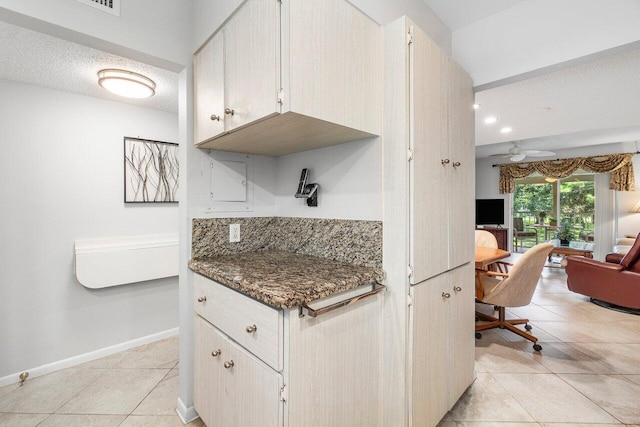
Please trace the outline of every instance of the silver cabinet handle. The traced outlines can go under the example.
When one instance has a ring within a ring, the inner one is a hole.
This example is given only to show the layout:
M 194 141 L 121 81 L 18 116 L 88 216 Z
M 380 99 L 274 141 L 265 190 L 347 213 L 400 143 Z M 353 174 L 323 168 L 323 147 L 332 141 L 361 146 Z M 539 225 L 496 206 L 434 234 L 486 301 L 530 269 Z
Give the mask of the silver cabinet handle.
M 232 116 L 234 115 L 234 111 L 233 109 L 225 108 L 224 112 L 225 112 L 226 115 L 232 115 Z
M 254 324 L 246 327 L 246 332 L 249 333 L 253 333 L 257 331 L 257 326 Z
M 461 163 L 459 162 L 455 162 L 451 165 L 455 168 L 459 167 L 460 165 L 461 167 Z
M 450 298 L 451 296 L 451 294 L 449 293 L 443 292 L 442 295 L 443 298 Z
M 444 159 L 442 160 L 441 161 L 442 165 L 445 165 L 450 163 L 450 160 L 448 159 Z
M 216 357 L 220 355 L 221 354 L 221 350 L 219 349 L 215 350 L 214 349 L 211 353 L 212 358 L 213 357 Z
M 459 292 L 463 291 L 461 290 L 463 289 L 459 286 L 455 286 L 454 289 L 454 291 Z
M 200 297 L 196 300 L 199 302 L 206 302 L 207 300 L 206 296 L 201 296 L 203 297 Z
M 235 361 L 232 360 L 224 362 L 224 367 L 227 369 L 229 369 L 233 367 L 234 366 L 234 362 Z
M 211 115 L 210 118 L 212 121 L 220 121 L 221 119 L 221 117 L 217 115 Z

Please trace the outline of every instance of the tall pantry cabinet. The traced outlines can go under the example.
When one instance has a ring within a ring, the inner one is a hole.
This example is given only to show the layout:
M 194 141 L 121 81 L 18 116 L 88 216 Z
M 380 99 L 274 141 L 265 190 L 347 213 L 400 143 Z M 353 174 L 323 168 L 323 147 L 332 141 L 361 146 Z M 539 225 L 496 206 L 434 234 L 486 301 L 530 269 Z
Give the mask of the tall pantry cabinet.
M 385 415 L 385 425 L 399 424 L 422 426 L 435 426 L 474 380 L 474 278 L 472 262 L 474 251 L 474 199 L 473 84 L 469 76 L 413 23 L 406 16 L 385 27 L 385 51 L 384 198 L 384 267 L 388 275 L 388 292 L 385 309 L 385 340 L 395 349 L 394 356 L 385 361 L 384 383 L 403 374 L 406 382 L 395 384 L 384 397 L 391 399 L 406 392 L 405 398 Z M 403 421 L 398 418 L 403 405 L 406 409 Z

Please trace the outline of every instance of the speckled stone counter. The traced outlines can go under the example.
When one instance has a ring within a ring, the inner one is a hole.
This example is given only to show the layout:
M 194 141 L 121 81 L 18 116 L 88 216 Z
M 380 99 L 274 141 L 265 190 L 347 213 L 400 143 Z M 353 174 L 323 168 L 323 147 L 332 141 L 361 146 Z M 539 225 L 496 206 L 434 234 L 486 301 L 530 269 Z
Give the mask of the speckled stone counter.
M 382 268 L 382 222 L 376 221 L 282 217 L 250 217 L 246 218 L 193 218 L 192 245 L 192 259 L 209 258 L 230 254 L 265 250 L 279 250 L 327 258 L 360 266 Z M 241 242 L 229 243 L 229 224 L 241 224 Z
M 277 250 L 266 250 L 224 255 L 207 258 L 192 259 L 189 264 L 192 270 L 277 309 L 291 308 L 369 283 L 381 283 L 385 273 L 379 268 L 364 267 L 320 257 Z

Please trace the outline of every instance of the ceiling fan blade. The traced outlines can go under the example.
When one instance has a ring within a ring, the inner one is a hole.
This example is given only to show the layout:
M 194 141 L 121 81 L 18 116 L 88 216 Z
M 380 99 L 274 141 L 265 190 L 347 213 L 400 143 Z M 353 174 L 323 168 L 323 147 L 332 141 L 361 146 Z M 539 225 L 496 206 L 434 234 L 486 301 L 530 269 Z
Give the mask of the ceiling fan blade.
M 523 152 L 528 156 L 536 157 L 540 157 L 553 156 L 557 153 L 549 151 L 533 150 L 527 150 Z
M 517 154 L 510 157 L 510 161 L 514 162 L 518 162 L 525 159 L 526 155 L 524 154 Z
M 501 157 L 503 158 L 512 156 L 512 154 L 508 153 L 502 153 L 498 154 L 493 154 L 488 157 Z

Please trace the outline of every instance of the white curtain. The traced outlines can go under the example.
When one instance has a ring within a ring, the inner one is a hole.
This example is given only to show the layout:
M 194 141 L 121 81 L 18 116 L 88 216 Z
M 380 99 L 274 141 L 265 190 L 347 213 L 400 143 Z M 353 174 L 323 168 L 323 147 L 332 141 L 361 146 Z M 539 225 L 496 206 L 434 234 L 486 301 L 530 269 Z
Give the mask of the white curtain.
M 611 252 L 616 238 L 615 233 L 615 191 L 609 189 L 610 174 L 601 173 L 595 175 L 595 233 L 594 237 L 595 243 L 594 254 L 594 258 L 603 262 L 607 253 Z

